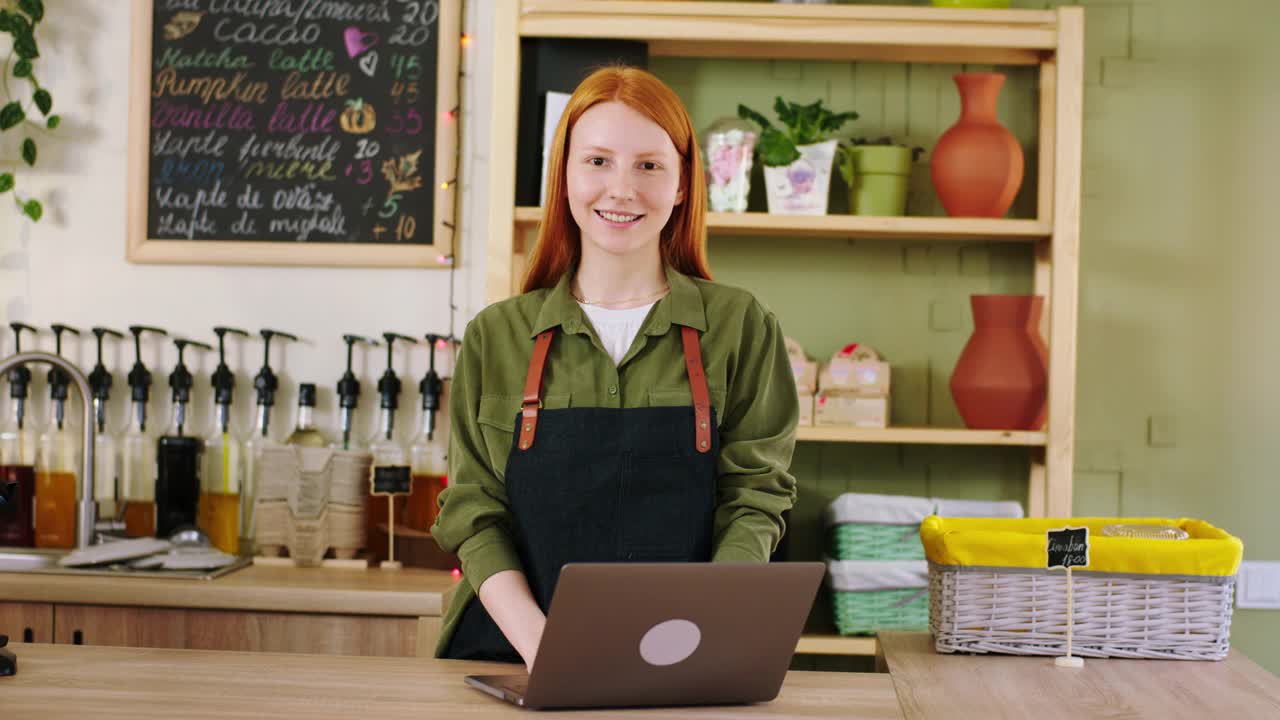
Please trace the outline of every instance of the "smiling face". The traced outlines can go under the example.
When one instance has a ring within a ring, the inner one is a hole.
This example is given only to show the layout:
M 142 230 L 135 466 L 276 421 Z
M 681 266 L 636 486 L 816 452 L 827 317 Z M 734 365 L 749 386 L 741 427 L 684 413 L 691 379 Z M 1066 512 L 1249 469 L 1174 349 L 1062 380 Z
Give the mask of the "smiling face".
M 613 101 L 594 105 L 582 114 L 572 129 L 566 167 L 566 192 L 571 213 L 581 232 L 582 254 L 605 253 L 616 256 L 634 256 L 657 255 L 660 234 L 672 214 L 673 207 L 684 200 L 680 185 L 681 159 L 671 139 L 659 125 L 622 102 Z

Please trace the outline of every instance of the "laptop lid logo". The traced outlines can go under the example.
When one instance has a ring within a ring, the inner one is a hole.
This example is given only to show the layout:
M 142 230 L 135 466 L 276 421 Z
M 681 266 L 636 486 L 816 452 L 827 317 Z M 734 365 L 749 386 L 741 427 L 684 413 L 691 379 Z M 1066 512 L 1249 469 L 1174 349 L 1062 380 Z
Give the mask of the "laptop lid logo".
M 685 660 L 695 652 L 701 642 L 701 632 L 698 626 L 692 622 L 682 619 L 671 619 L 655 625 L 646 632 L 640 641 L 639 650 L 642 659 L 653 666 L 669 666 Z

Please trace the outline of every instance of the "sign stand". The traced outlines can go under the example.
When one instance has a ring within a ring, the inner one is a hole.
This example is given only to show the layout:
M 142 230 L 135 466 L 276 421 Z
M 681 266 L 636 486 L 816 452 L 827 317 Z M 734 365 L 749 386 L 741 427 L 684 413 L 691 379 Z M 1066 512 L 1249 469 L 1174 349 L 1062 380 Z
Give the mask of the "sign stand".
M 1084 667 L 1084 659 L 1072 655 L 1074 615 L 1073 578 L 1072 568 L 1076 566 L 1087 567 L 1089 564 L 1088 527 L 1075 528 L 1065 527 L 1047 531 L 1047 568 L 1065 568 L 1067 577 L 1067 590 L 1066 655 L 1055 658 L 1055 667 L 1079 669 Z
M 406 466 L 376 466 L 372 469 L 371 480 L 371 496 L 386 496 L 388 500 L 388 560 L 382 561 L 379 566 L 383 570 L 394 571 L 402 569 L 402 563 L 395 560 L 394 495 L 408 495 L 411 491 L 411 481 L 410 468 Z

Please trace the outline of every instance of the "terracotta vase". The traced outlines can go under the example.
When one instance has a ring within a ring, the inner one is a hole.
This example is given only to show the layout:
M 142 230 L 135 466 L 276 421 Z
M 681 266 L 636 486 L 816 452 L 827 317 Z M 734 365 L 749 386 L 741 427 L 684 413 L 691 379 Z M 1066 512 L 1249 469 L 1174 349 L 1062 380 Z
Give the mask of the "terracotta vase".
M 1034 295 L 972 295 L 971 300 L 975 329 L 960 356 L 950 381 L 950 388 L 960 414 L 968 428 L 977 429 L 1037 430 L 1043 427 L 1046 417 L 1047 367 L 1047 347 L 1038 331 L 1043 307 L 1043 297 Z
M 998 73 L 963 73 L 953 76 L 961 97 L 962 108 L 959 120 L 941 136 L 932 153 L 931 172 L 933 183 L 947 215 L 955 217 L 1004 217 L 1023 182 L 1024 160 L 1021 145 L 997 119 L 997 99 L 1006 76 Z

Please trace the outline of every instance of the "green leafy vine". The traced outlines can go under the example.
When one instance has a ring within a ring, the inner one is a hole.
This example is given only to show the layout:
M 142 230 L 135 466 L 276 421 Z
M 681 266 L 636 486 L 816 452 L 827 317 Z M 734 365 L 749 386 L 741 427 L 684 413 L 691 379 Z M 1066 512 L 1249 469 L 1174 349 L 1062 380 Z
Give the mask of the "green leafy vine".
M 20 145 L 21 160 L 30 168 L 36 164 L 38 153 L 37 144 L 30 131 L 44 127 L 50 130 L 57 129 L 61 118 L 52 112 L 53 100 L 50 92 L 40 84 L 35 72 L 34 61 L 40 56 L 35 30 L 44 17 L 44 0 L 0 0 L 0 33 L 8 33 L 12 39 L 12 52 L 0 77 L 0 104 L 0 132 L 26 130 L 26 135 Z M 17 194 L 14 172 L 7 170 L 0 172 L 0 194 L 11 193 L 21 212 L 35 222 L 43 215 L 43 207 L 37 199 L 22 200 Z M 30 97 L 19 97 L 9 84 L 9 75 L 24 80 L 30 87 Z M 42 120 L 33 116 L 33 110 L 38 112 Z

